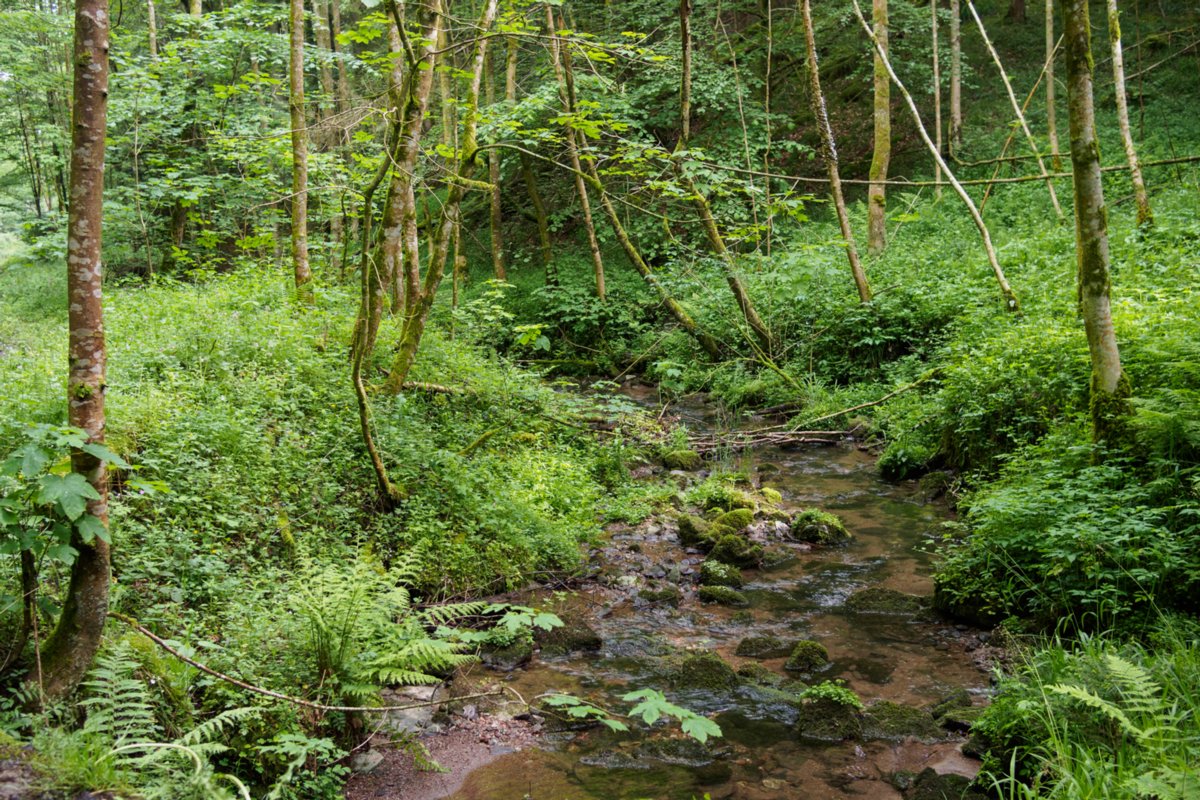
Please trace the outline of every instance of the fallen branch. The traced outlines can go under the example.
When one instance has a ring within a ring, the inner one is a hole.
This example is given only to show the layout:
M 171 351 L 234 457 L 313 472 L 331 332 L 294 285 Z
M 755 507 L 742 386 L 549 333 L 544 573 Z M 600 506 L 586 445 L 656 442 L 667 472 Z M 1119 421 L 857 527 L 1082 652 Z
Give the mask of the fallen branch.
M 125 623 L 149 639 L 169 654 L 208 675 L 250 692 L 286 702 L 291 704 L 327 712 L 363 713 L 401 711 L 409 709 L 442 705 L 446 700 L 429 701 L 395 706 L 343 706 L 323 704 L 285 694 L 250 684 L 218 671 L 186 656 L 132 618 L 120 613 L 110 611 L 109 616 Z M 501 691 L 454 697 L 450 700 L 457 701 L 503 695 Z
M 933 370 L 917 380 L 893 391 L 876 400 L 851 407 L 807 421 L 801 424 L 809 425 L 824 421 L 870 407 L 876 406 L 902 393 L 910 390 L 938 376 L 938 370 Z

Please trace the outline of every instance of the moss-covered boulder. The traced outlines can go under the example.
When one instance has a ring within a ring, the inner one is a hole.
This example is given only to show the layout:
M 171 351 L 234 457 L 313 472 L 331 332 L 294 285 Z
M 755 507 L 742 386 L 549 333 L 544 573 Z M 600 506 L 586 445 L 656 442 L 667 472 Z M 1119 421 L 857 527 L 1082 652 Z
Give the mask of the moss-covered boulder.
M 534 639 L 540 646 L 542 655 L 553 656 L 584 652 L 594 652 L 600 650 L 603 640 L 593 628 L 580 619 L 574 619 L 568 616 L 562 626 L 547 630 L 537 629 L 534 634 Z
M 899 741 L 909 738 L 914 738 L 924 741 L 934 741 L 945 738 L 945 734 L 929 713 L 921 709 L 889 701 L 880 701 L 870 706 L 863 715 L 863 734 L 865 738 L 892 741 Z
M 739 535 L 733 534 L 728 534 L 719 537 L 710 550 L 709 557 L 714 560 L 741 567 L 753 567 L 758 565 L 763 555 L 763 546 Z
M 687 449 L 680 449 L 667 452 L 662 455 L 662 463 L 668 469 L 675 469 L 689 471 L 698 470 L 702 463 L 702 458 L 697 452 Z
M 698 598 L 702 603 L 732 606 L 748 606 L 749 602 L 745 595 L 738 591 L 729 587 L 721 586 L 701 586 L 698 592 Z
M 828 653 L 825 647 L 819 643 L 811 640 L 801 640 L 793 645 L 787 660 L 784 665 L 784 670 L 803 673 L 811 673 L 823 667 L 829 663 Z
M 862 716 L 856 707 L 828 699 L 805 700 L 801 706 L 796 723 L 796 733 L 802 740 L 821 742 L 834 742 L 860 738 L 862 734 Z
M 989 796 L 983 792 L 973 788 L 971 779 L 964 776 L 953 774 L 938 774 L 931 768 L 927 768 L 917 775 L 904 795 L 905 800 L 984 800 Z
M 767 635 L 747 637 L 740 641 L 735 651 L 735 656 L 758 659 L 770 659 L 787 657 L 794 650 L 792 645 L 775 636 Z
M 687 654 L 669 674 L 669 679 L 672 686 L 679 689 L 702 689 L 712 691 L 731 691 L 737 687 L 739 680 L 734 669 L 715 653 L 707 652 Z
M 486 666 L 494 670 L 502 672 L 510 672 L 526 665 L 532 660 L 533 652 L 533 642 L 531 638 L 523 637 L 507 645 L 503 646 L 488 645 L 483 647 L 480 652 L 480 660 Z
M 730 511 L 722 513 L 713 520 L 712 525 L 723 533 L 739 533 L 747 528 L 754 520 L 754 512 L 747 508 L 737 508 Z
M 677 519 L 679 540 L 684 546 L 698 548 L 706 550 L 710 549 L 714 543 L 716 537 L 709 522 L 697 516 L 689 514 L 681 514 Z
M 785 678 L 757 662 L 748 662 L 738 667 L 737 676 L 755 685 L 769 687 L 779 687 L 785 682 Z
M 872 587 L 853 592 L 846 601 L 845 609 L 850 612 L 860 614 L 891 615 L 898 616 L 915 616 L 926 610 L 927 603 L 924 598 L 881 587 Z
M 790 525 L 790 534 L 792 538 L 799 541 L 822 545 L 843 543 L 852 537 L 842 520 L 834 514 L 816 509 L 810 508 L 802 510 L 793 516 Z
M 777 490 L 771 487 L 763 487 L 758 491 L 765 501 L 773 505 L 779 505 L 782 501 L 782 494 Z
M 708 557 L 701 565 L 699 581 L 702 586 L 724 586 L 734 588 L 741 588 L 744 583 L 741 571 L 738 567 Z
M 748 509 L 753 510 L 757 505 L 755 498 L 747 492 L 714 479 L 710 479 L 693 490 L 692 499 L 706 510 L 730 511 L 736 509 Z
M 676 586 L 666 586 L 656 589 L 644 589 L 638 592 L 638 597 L 647 602 L 675 607 L 678 607 L 682 597 L 682 593 Z
M 796 554 L 786 546 L 768 546 L 764 547 L 759 568 L 768 571 L 784 569 L 789 567 L 796 563 L 797 559 Z
M 918 484 L 921 497 L 926 500 L 932 500 L 944 496 L 950 489 L 953 482 L 953 476 L 948 472 L 939 470 L 930 472 L 920 478 Z

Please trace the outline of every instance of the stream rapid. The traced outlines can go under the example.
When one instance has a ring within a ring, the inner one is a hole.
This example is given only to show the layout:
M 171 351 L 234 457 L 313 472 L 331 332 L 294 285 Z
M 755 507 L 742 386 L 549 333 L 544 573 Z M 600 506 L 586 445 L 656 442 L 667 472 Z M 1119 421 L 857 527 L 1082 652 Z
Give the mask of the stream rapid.
M 978 764 L 961 753 L 962 735 L 948 731 L 827 742 L 805 735 L 796 702 L 782 701 L 780 691 L 748 681 L 726 686 L 680 685 L 673 678 L 681 659 L 694 652 L 716 653 L 736 670 L 754 660 L 781 679 L 797 677 L 782 670 L 784 658 L 757 660 L 735 656 L 738 643 L 750 635 L 815 640 L 827 649 L 830 662 L 803 681 L 840 680 L 869 707 L 880 700 L 924 710 L 956 694 L 976 706 L 986 703 L 987 674 L 976 664 L 986 635 L 939 620 L 926 610 L 858 614 L 847 608 L 847 600 L 863 589 L 879 588 L 926 598 L 932 593 L 930 545 L 951 513 L 943 504 L 922 499 L 916 484 L 888 484 L 878 477 L 872 456 L 851 442 L 827 448 L 765 448 L 729 456 L 724 468 L 745 471 L 753 483 L 779 491 L 785 511 L 813 507 L 839 514 L 854 537 L 847 544 L 823 547 L 784 542 L 795 558 L 772 570 L 744 570 L 747 608 L 700 604 L 694 583 L 704 556 L 679 544 L 672 519 L 658 517 L 636 526 L 611 525 L 592 556 L 597 574 L 581 591 L 528 598 L 585 621 L 601 638 L 599 650 L 538 658 L 505 678 L 525 699 L 565 691 L 618 711 L 629 707 L 619 697 L 635 689 L 657 688 L 679 704 L 715 719 L 724 735 L 703 745 L 680 737 L 678 726 L 633 724 L 630 734 L 616 734 L 597 727 L 556 730 L 550 720 L 541 747 L 503 755 L 471 773 L 449 800 L 606 800 L 720 798 L 755 799 L 900 798 L 905 778 L 932 766 L 936 772 L 973 776 Z M 694 431 L 728 428 L 718 407 L 698 401 L 670 410 Z M 647 601 L 645 594 L 678 585 L 679 603 Z M 658 401 L 653 388 L 625 389 L 631 399 L 648 406 Z M 699 481 L 704 472 L 669 475 L 682 484 Z

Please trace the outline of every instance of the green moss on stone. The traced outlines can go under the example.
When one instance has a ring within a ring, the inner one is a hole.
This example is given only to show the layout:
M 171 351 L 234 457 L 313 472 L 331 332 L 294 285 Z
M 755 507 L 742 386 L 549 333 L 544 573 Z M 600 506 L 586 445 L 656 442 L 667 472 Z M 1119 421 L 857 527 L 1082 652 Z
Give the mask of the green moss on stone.
M 805 673 L 815 671 L 829 662 L 827 650 L 820 643 L 810 640 L 801 640 L 794 645 L 790 654 L 784 665 L 785 670 Z
M 735 655 L 748 658 L 765 659 L 781 658 L 789 655 L 792 650 L 792 645 L 773 635 L 749 637 L 742 639 L 735 650 Z
M 782 494 L 777 490 L 770 487 L 761 487 L 760 492 L 761 496 L 768 502 L 774 505 L 777 505 L 782 502 Z
M 794 539 L 815 544 L 834 544 L 847 541 L 851 536 L 841 519 L 832 513 L 810 508 L 802 510 L 793 517 L 791 524 L 791 534 Z
M 708 652 L 701 652 L 687 655 L 670 674 L 670 683 L 677 688 L 705 689 L 712 691 L 729 691 L 737 687 L 739 681 L 734 669 L 716 654 Z
M 706 550 L 711 548 L 715 538 L 713 534 L 711 524 L 707 521 L 697 516 L 688 514 L 683 514 L 678 517 L 678 534 L 680 542 L 685 546 L 701 548 Z
M 701 586 L 698 592 L 698 596 L 701 602 L 705 603 L 734 606 L 747 606 L 749 602 L 745 595 L 731 588 L 722 586 Z
M 736 533 L 740 532 L 749 526 L 754 520 L 754 512 L 747 508 L 738 508 L 721 514 L 713 520 L 713 526 L 731 533 Z
M 662 463 L 666 468 L 690 471 L 698 469 L 702 463 L 702 458 L 698 453 L 692 450 L 682 449 L 665 453 L 662 457 Z
M 644 600 L 649 602 L 667 605 L 674 607 L 678 607 L 682 597 L 682 593 L 677 587 L 671 586 L 667 586 L 656 590 L 646 589 L 639 591 L 638 596 Z
M 934 741 L 945 737 L 944 733 L 929 713 L 920 709 L 889 701 L 880 701 L 870 706 L 865 712 L 863 722 L 863 734 L 866 738 L 893 741 L 899 741 L 910 737 L 926 741 Z
M 724 586 L 734 588 L 740 588 L 744 583 L 740 569 L 735 566 L 709 558 L 703 562 L 700 572 L 700 584 L 706 586 Z
M 926 606 L 925 600 L 920 597 L 881 587 L 871 587 L 853 593 L 846 601 L 845 608 L 853 613 L 907 616 L 913 616 L 923 611 Z
M 710 552 L 711 559 L 742 567 L 754 567 L 761 561 L 763 554 L 763 546 L 738 535 L 723 535 L 715 543 Z

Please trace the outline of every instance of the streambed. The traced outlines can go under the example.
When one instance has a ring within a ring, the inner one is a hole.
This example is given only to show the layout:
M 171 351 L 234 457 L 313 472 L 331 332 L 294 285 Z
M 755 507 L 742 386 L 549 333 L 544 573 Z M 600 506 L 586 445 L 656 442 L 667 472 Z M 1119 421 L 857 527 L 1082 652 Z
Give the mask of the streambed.
M 916 722 L 891 728 L 871 722 L 872 706 L 882 715 L 885 701 L 920 712 L 946 701 L 976 708 L 986 702 L 987 634 L 942 622 L 920 603 L 852 611 L 863 590 L 884 588 L 903 601 L 931 594 L 929 543 L 951 514 L 942 504 L 922 499 L 915 485 L 891 485 L 878 479 L 872 456 L 850 442 L 834 447 L 799 449 L 766 448 L 729 457 L 757 484 L 780 492 L 784 511 L 813 506 L 840 515 L 854 536 L 846 545 L 823 546 L 777 541 L 774 550 L 790 549 L 790 559 L 770 570 L 744 570 L 746 608 L 704 604 L 698 601 L 695 582 L 704 554 L 681 546 L 673 518 L 656 518 L 635 527 L 612 525 L 593 557 L 596 572 L 583 589 L 570 593 L 540 592 L 524 601 L 554 608 L 565 618 L 589 626 L 600 638 L 589 647 L 560 655 L 541 654 L 525 667 L 506 673 L 501 681 L 527 699 L 560 690 L 615 710 L 627 708 L 620 695 L 639 688 L 659 688 L 674 702 L 714 718 L 725 734 L 703 746 L 680 737 L 676 726 L 634 724 L 632 734 L 614 734 L 600 727 L 576 728 L 547 719 L 537 746 L 509 752 L 494 746 L 486 762 L 447 784 L 446 800 L 606 800 L 720 798 L 899 798 L 914 776 L 929 768 L 940 774 L 974 776 L 978 763 L 962 754 L 962 725 L 939 726 L 930 714 L 915 713 Z M 795 699 L 796 684 L 780 683 L 798 677 L 808 685 L 838 679 L 860 696 L 868 711 L 852 739 L 828 736 Z M 815 640 L 828 651 L 829 663 L 801 676 L 785 671 L 783 656 L 752 660 L 735 654 L 746 637 L 772 637 L 785 641 Z M 681 676 L 681 665 L 696 652 L 716 653 L 731 667 L 712 678 Z M 721 427 L 719 409 L 699 402 L 675 410 L 693 430 Z M 669 475 L 683 485 L 702 479 L 703 470 Z M 633 399 L 650 404 L 652 389 L 630 391 Z M 955 718 L 970 718 L 969 707 Z

